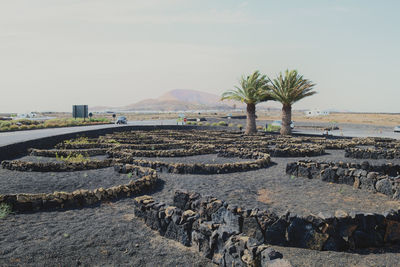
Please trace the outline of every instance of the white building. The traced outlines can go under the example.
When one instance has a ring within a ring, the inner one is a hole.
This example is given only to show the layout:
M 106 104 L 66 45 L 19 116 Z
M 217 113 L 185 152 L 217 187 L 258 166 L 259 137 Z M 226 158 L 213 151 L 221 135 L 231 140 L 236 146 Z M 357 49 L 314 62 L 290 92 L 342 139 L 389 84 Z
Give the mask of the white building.
M 308 116 L 326 116 L 330 114 L 330 112 L 328 111 L 323 111 L 316 109 L 314 110 L 309 110 L 305 112 L 305 115 Z

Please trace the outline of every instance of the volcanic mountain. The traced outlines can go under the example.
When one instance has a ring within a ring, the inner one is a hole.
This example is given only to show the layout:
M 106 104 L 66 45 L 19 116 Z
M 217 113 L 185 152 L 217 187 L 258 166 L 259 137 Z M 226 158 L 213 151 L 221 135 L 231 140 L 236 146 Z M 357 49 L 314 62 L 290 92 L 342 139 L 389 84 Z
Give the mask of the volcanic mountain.
M 126 110 L 146 110 L 169 111 L 192 110 L 211 110 L 232 109 L 235 103 L 228 101 L 220 102 L 220 96 L 214 94 L 193 90 L 178 89 L 169 91 L 157 98 L 153 99 L 146 99 L 133 104 L 131 104 L 121 108 L 121 109 Z M 241 106 L 240 103 L 236 103 L 237 106 Z

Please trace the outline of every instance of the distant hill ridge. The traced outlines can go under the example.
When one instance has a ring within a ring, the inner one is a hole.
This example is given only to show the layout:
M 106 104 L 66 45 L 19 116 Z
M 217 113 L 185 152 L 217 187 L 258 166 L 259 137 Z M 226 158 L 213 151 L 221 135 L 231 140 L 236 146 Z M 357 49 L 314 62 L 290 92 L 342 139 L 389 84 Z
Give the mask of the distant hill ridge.
M 220 101 L 220 96 L 211 93 L 207 93 L 199 91 L 182 89 L 175 89 L 167 92 L 161 96 L 157 98 L 151 99 L 146 99 L 123 107 L 113 108 L 106 108 L 109 109 L 115 109 L 131 111 L 135 110 L 140 111 L 152 110 L 165 111 L 196 110 L 215 110 L 232 109 L 235 103 L 237 107 L 242 107 L 241 103 L 237 103 L 230 101 Z M 100 107 L 95 107 L 91 110 L 99 110 Z M 105 108 L 101 106 L 101 110 L 105 110 Z

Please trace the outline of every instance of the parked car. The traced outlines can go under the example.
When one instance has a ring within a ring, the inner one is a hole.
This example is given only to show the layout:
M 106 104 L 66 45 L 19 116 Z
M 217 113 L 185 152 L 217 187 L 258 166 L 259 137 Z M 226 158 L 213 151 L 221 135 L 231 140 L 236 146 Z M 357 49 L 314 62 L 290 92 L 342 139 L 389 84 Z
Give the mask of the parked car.
M 119 117 L 118 117 L 115 123 L 116 124 L 127 124 L 127 118 L 125 116 L 121 116 Z
M 275 120 L 277 121 L 273 121 L 271 124 L 272 126 L 276 126 L 280 128 L 281 128 L 282 124 L 282 121 L 280 120 Z M 291 129 L 295 128 L 294 127 L 294 125 L 293 120 L 290 125 Z
M 396 126 L 394 129 L 394 132 L 400 132 L 400 126 Z

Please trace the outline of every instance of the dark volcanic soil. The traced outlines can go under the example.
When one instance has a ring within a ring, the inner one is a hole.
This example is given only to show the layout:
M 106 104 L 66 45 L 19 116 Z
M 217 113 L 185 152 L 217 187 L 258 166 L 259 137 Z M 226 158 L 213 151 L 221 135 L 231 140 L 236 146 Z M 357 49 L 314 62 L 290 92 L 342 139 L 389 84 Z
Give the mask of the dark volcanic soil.
M 21 214 L 8 216 L 5 220 L 0 220 L 0 266 L 146 266 L 211 266 L 210 262 L 191 249 L 183 246 L 179 243 L 161 237 L 133 216 L 133 202 L 130 198 L 113 203 L 103 204 L 98 207 L 60 212 L 39 212 L 32 214 Z
M 382 213 L 390 209 L 400 209 L 400 203 L 392 200 L 383 194 L 373 194 L 364 190 L 355 189 L 350 186 L 338 184 L 330 184 L 317 179 L 309 179 L 298 177 L 292 177 L 285 174 L 286 163 L 299 160 L 299 158 L 271 158 L 277 164 L 265 169 L 252 171 L 213 175 L 201 175 L 160 173 L 159 177 L 165 181 L 165 189 L 154 194 L 155 198 L 161 199 L 165 202 L 171 202 L 174 190 L 181 189 L 198 192 L 204 194 L 211 195 L 242 207 L 268 209 L 272 209 L 281 214 L 288 210 L 301 215 L 316 214 L 322 211 L 329 211 L 334 213 L 336 210 L 372 212 Z M 344 161 L 360 162 L 364 160 L 345 159 L 343 151 L 337 150 L 328 151 L 327 155 L 311 158 L 315 160 L 332 161 Z M 371 164 L 383 163 L 385 160 L 369 160 Z M 178 163 L 182 159 L 176 159 Z
M 135 177 L 128 178 L 130 177 L 125 174 L 120 174 L 115 172 L 113 167 L 108 168 L 70 172 L 24 172 L 12 171 L 4 169 L 0 169 L 0 194 L 21 193 L 50 193 L 57 191 L 71 192 L 78 189 L 87 189 L 92 190 L 101 187 L 106 188 L 122 184 L 126 184 Z
M 38 212 L 31 214 L 12 214 L 0 221 L 0 266 L 182 266 L 212 266 L 211 262 L 189 248 L 184 247 L 178 243 L 161 237 L 144 225 L 142 221 L 133 217 L 133 199 L 125 199 L 119 201 L 81 209 L 51 212 Z M 152 194 L 156 200 L 170 203 L 175 189 L 185 189 L 215 196 L 230 203 L 248 207 L 256 207 L 283 212 L 287 210 L 300 214 L 306 214 L 341 209 L 346 211 L 383 212 L 391 208 L 398 209 L 400 204 L 382 195 L 354 189 L 350 186 L 326 183 L 321 181 L 302 178 L 293 178 L 285 174 L 286 163 L 299 160 L 301 158 L 271 158 L 277 165 L 255 171 L 216 175 L 183 175 L 160 173 L 160 186 Z M 80 188 L 91 189 L 127 183 L 131 178 L 114 172 L 113 167 L 97 170 L 57 173 L 17 172 L 0 169 L 0 194 L 20 192 L 30 193 L 60 191 L 72 191 Z M 295 248 L 276 247 L 284 256 L 296 266 L 398 266 L 400 259 L 400 247 L 373 251 L 365 250 L 354 253 L 324 252 Z M 220 158 L 213 154 L 180 158 L 150 158 L 169 162 L 208 163 L 218 163 L 242 161 L 237 158 Z M 328 154 L 314 159 L 329 161 L 344 161 L 361 162 L 365 160 L 345 159 L 343 151 L 334 151 L 328 150 Z M 369 160 L 370 164 L 388 162 L 387 160 Z M 400 161 L 390 161 L 396 163 Z

